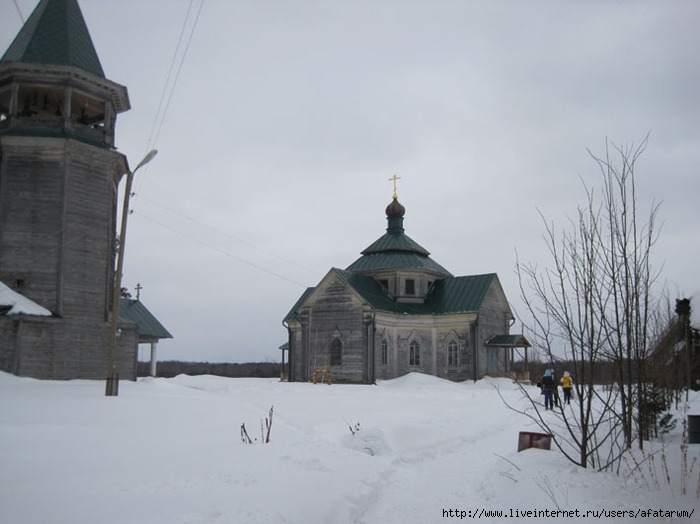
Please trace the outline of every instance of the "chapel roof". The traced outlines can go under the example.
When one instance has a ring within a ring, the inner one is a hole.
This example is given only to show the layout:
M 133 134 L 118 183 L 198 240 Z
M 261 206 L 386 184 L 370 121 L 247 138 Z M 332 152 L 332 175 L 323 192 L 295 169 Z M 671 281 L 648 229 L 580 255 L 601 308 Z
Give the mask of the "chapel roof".
M 495 347 L 531 347 L 531 345 L 527 339 L 521 334 L 502 334 L 500 335 L 496 335 L 488 339 L 485 344 L 486 346 Z
M 444 277 L 451 277 L 450 272 L 429 257 L 430 253 L 423 247 L 405 234 L 403 226 L 403 219 L 405 211 L 405 207 L 399 203 L 395 194 L 392 201 L 387 207 L 386 211 L 388 226 L 385 234 L 361 252 L 362 256 L 345 269 L 349 272 L 366 272 L 389 269 L 413 269 L 430 271 Z
M 140 300 L 120 298 L 118 314 L 119 321 L 125 323 L 132 323 L 137 325 L 139 329 L 139 339 L 146 339 L 148 340 L 155 339 L 174 338 L 168 331 L 158 320 L 143 304 Z
M 72 66 L 105 78 L 104 72 L 95 49 L 77 0 L 41 0 L 1 59 L 0 62 L 19 62 L 32 64 Z
M 333 271 L 343 279 L 369 304 L 376 310 L 399 314 L 424 315 L 438 315 L 479 312 L 483 304 L 489 290 L 494 283 L 498 283 L 498 276 L 494 273 L 454 277 L 441 280 L 435 282 L 424 303 L 410 303 L 395 301 L 388 295 L 384 289 L 374 278 L 346 270 L 334 268 Z M 284 322 L 299 320 L 298 313 L 316 288 L 308 288 L 305 292 L 285 317 Z

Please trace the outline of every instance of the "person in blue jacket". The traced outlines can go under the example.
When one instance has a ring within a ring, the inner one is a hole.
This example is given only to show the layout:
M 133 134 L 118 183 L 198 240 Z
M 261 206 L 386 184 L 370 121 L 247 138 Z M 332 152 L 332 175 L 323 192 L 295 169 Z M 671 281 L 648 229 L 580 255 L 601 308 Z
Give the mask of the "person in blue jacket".
M 547 369 L 542 377 L 542 389 L 545 399 L 545 406 L 546 410 L 553 409 L 554 405 L 554 397 L 556 390 L 557 385 L 554 379 L 553 372 L 551 369 Z

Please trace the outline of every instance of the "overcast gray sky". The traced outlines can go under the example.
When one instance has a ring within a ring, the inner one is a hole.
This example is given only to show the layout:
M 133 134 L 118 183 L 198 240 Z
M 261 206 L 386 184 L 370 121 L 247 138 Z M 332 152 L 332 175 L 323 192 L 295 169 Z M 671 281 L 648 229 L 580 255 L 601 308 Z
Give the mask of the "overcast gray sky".
M 524 313 L 514 269 L 517 252 L 521 260 L 546 264 L 539 211 L 562 226 L 584 200 L 583 183 L 598 186 L 601 175 L 586 149 L 603 156 L 606 138 L 619 146 L 638 144 L 650 132 L 647 150 L 636 167 L 640 214 L 646 216 L 653 198 L 660 202 L 663 228 L 653 255 L 673 298 L 698 294 L 700 127 L 700 2 L 376 1 L 270 1 L 188 0 L 79 0 L 107 78 L 128 87 L 132 108 L 117 119 L 117 146 L 134 168 L 150 147 L 160 150 L 154 161 L 137 173 L 127 238 L 124 285 L 142 284 L 141 300 L 176 337 L 159 344 L 159 359 L 238 362 L 279 359 L 286 332 L 280 322 L 306 287 L 316 285 L 331 267 L 347 268 L 386 229 L 384 209 L 392 197 L 391 175 L 399 175 L 398 196 L 406 209 L 405 232 L 431 252 L 431 257 L 456 275 L 497 272 L 515 312 Z M 0 48 L 3 54 L 22 25 L 16 5 L 6 0 L 0 7 Z M 165 84 L 189 8 L 190 13 L 173 74 Z M 25 19 L 34 8 L 37 0 L 15 0 Z M 186 41 L 190 46 L 180 67 Z

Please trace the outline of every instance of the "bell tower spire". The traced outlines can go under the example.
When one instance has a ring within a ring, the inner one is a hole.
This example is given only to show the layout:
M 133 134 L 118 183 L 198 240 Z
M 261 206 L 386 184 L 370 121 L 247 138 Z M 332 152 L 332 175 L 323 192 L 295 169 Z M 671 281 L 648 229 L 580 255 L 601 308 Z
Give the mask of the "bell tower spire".
M 105 75 L 80 9 L 76 0 L 41 0 L 28 19 L 0 61 L 10 61 L 35 64 L 74 66 L 103 78 Z
M 78 4 L 76 0 L 41 0 L 0 60 L 0 133 L 7 134 L 25 133 L 29 127 L 36 136 L 66 136 L 104 147 L 113 147 L 116 115 L 131 108 L 126 87 L 107 80 Z

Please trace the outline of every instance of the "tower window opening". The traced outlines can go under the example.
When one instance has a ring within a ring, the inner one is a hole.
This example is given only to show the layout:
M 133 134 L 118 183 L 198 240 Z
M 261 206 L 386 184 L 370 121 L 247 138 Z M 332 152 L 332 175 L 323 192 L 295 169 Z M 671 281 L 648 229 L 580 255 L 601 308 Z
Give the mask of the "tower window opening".
M 411 279 L 406 279 L 405 284 L 405 294 L 408 295 L 414 295 L 415 293 L 415 280 Z

